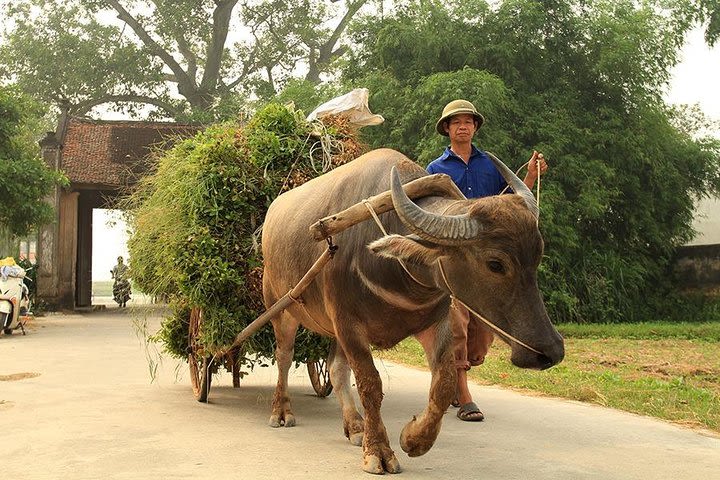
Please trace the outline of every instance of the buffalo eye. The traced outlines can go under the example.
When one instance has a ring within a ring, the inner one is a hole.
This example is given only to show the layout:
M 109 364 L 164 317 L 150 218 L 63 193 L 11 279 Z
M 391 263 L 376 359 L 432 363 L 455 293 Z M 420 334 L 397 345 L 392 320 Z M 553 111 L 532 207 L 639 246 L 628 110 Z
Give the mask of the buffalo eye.
M 502 263 L 496 260 L 491 260 L 487 262 L 487 265 L 489 270 L 494 273 L 501 274 L 505 273 L 505 269 Z

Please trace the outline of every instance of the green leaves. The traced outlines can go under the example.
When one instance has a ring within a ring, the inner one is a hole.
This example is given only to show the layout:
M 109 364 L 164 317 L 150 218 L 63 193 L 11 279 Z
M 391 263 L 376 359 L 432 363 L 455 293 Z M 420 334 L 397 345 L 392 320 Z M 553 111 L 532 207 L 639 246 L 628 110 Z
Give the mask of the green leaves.
M 386 117 L 386 123 L 365 132 L 371 145 L 396 148 L 425 164 L 440 155 L 447 141 L 433 130 L 444 104 L 460 97 L 472 101 L 487 120 L 474 139 L 479 147 L 493 152 L 515 169 L 528 159 L 533 148 L 544 152 L 551 170 L 542 179 L 540 226 L 545 240 L 545 259 L 540 269 L 541 283 L 551 315 L 556 321 L 624 321 L 662 310 L 672 290 L 670 267 L 673 249 L 692 237 L 693 198 L 718 191 L 720 184 L 720 141 L 700 134 L 707 123 L 694 113 L 673 111 L 663 105 L 661 95 L 687 29 L 697 17 L 697 6 L 683 0 L 657 2 L 607 1 L 505 0 L 494 7 L 478 6 L 471 17 L 457 14 L 468 11 L 466 2 L 445 3 L 408 1 L 390 17 L 368 19 L 354 28 L 359 45 L 343 71 L 346 84 L 370 88 L 372 109 Z
M 0 87 L 0 205 L 0 225 L 5 226 L 12 235 L 24 236 L 53 220 L 53 209 L 44 199 L 50 194 L 55 186 L 65 184 L 66 180 L 62 174 L 48 168 L 39 156 L 38 146 L 30 140 L 36 132 L 32 128 L 36 120 L 32 116 L 37 113 L 31 102 L 14 88 Z
M 321 76 L 333 72 L 336 60 L 345 52 L 344 32 L 348 21 L 368 0 L 359 0 L 328 5 L 327 0 L 263 0 L 244 2 L 238 7 L 238 0 L 186 0 L 178 1 L 162 0 L 125 2 L 116 0 L 24 0 L 16 2 L 3 2 L 8 19 L 0 52 L 0 77 L 17 83 L 28 93 L 45 102 L 67 107 L 71 113 L 83 115 L 100 105 L 109 105 L 112 109 L 138 115 L 140 106 L 151 107 L 144 115 L 182 120 L 213 122 L 236 118 L 249 99 L 270 100 L 291 78 L 296 77 L 299 65 L 309 66 L 308 79 L 317 85 Z

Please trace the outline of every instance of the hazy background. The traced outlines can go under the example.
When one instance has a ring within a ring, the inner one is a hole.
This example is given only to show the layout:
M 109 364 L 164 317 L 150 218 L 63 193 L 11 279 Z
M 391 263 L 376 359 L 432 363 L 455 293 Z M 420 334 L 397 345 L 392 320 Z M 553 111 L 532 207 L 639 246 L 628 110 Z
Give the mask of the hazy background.
M 717 87 L 717 80 L 720 76 L 720 45 L 711 49 L 705 44 L 702 28 L 697 28 L 689 34 L 682 52 L 682 61 L 674 70 L 670 86 L 665 99 L 672 104 L 699 104 L 705 114 L 715 120 L 720 122 L 720 94 Z M 126 226 L 118 212 L 96 209 L 93 213 L 93 281 L 110 280 L 110 270 L 114 265 L 118 256 L 128 259 Z M 706 232 L 693 241 L 697 244 L 720 243 L 720 220 L 710 221 L 704 215 L 712 211 L 720 211 L 720 201 L 712 199 L 701 201 L 698 209 L 700 213 L 695 222 L 695 228 Z

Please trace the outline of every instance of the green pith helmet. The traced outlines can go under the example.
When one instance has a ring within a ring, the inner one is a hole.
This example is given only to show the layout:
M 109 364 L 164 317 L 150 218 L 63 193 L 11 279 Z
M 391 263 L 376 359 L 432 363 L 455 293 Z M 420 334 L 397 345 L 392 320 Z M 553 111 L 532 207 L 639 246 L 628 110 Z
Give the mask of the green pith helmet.
M 484 117 L 479 113 L 477 111 L 474 105 L 469 101 L 458 99 L 447 104 L 443 110 L 442 115 L 436 124 L 436 131 L 440 134 L 446 136 L 448 135 L 443 128 L 443 122 L 453 116 L 460 114 L 472 114 L 478 123 L 478 128 L 480 128 L 484 122 Z

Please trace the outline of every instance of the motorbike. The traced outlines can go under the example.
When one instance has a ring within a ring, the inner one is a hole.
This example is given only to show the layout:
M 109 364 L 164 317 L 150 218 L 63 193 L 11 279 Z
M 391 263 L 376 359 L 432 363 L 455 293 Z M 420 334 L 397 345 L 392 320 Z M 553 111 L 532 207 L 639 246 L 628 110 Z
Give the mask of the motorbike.
M 26 334 L 24 326 L 30 318 L 30 305 L 29 290 L 24 281 L 26 271 L 22 268 L 16 265 L 0 266 L 0 326 L 4 335 L 10 335 L 16 330 L 20 329 L 25 336 Z

